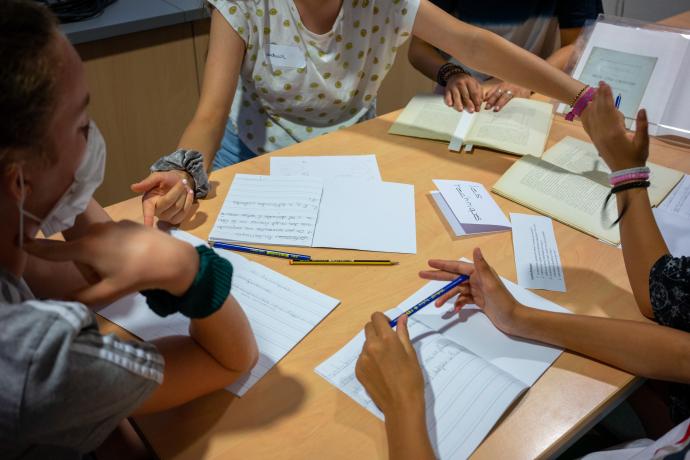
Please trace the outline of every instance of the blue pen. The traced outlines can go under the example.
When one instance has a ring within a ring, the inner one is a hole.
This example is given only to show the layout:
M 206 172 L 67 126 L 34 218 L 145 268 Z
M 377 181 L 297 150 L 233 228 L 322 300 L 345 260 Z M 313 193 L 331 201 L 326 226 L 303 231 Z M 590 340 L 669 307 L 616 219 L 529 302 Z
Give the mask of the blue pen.
M 616 96 L 615 105 L 615 106 L 617 110 L 620 106 L 621 101 L 622 99 L 622 95 L 620 94 L 618 94 L 617 98 Z
M 250 253 L 254 254 L 281 258 L 293 260 L 306 261 L 312 260 L 310 256 L 306 255 L 290 253 L 279 251 L 251 247 L 211 241 L 210 243 L 212 247 L 234 251 Z
M 467 275 L 462 275 L 457 278 L 439 290 L 429 296 L 417 304 L 406 311 L 395 319 L 389 322 L 391 327 L 395 327 L 398 321 L 403 315 L 407 315 L 409 317 L 426 306 L 431 303 L 469 279 Z

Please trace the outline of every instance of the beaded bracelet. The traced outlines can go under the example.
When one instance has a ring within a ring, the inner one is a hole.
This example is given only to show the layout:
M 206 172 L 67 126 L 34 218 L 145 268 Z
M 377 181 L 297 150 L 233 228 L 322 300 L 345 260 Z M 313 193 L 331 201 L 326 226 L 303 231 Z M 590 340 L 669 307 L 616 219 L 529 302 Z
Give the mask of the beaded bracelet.
M 632 174 L 628 174 L 620 176 L 612 177 L 609 178 L 609 183 L 614 187 L 621 184 L 625 182 L 634 181 L 645 181 L 649 179 L 650 175 L 649 173 L 634 173 Z
M 465 69 L 457 65 L 450 62 L 447 62 L 440 67 L 437 73 L 437 82 L 440 86 L 445 87 L 452 76 L 458 74 L 469 74 Z
M 619 170 L 612 172 L 609 176 L 610 179 L 620 176 L 631 174 L 641 173 L 645 173 L 649 174 L 651 170 L 646 166 L 642 166 L 640 167 L 636 167 Z
M 573 121 L 575 118 L 580 116 L 585 109 L 596 93 L 596 89 L 588 86 L 581 93 L 576 100 L 576 102 L 571 106 L 572 110 L 566 114 L 565 119 L 568 121 Z
M 632 182 L 627 182 L 612 188 L 605 200 L 602 211 L 603 213 L 606 208 L 611 197 L 616 194 L 624 191 L 636 188 L 649 188 L 651 184 L 649 181 L 636 181 Z M 623 206 L 623 207 L 619 216 L 609 227 L 613 227 L 619 223 L 628 209 L 628 202 L 626 201 Z

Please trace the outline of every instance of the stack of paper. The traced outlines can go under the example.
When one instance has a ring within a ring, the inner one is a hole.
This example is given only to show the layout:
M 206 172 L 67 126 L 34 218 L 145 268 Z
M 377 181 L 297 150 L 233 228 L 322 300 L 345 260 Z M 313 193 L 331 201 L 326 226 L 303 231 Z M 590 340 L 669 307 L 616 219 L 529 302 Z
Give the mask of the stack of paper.
M 399 253 L 416 253 L 416 232 L 414 190 L 412 185 L 382 182 L 374 155 L 342 157 L 272 157 L 272 176 L 262 176 L 237 174 L 210 235 L 211 241 L 238 242 L 315 247 L 325 247 Z
M 287 277 L 232 252 L 224 251 L 217 253 L 234 264 L 231 293 L 242 307 L 247 316 L 257 341 L 260 354 L 257 364 L 250 372 L 227 389 L 241 397 L 339 304 L 338 300 L 322 294 Z M 135 295 L 123 299 L 100 311 L 101 315 L 141 338 L 148 341 L 170 335 L 189 335 L 189 319 L 178 313 L 164 318 L 157 316 L 149 309 L 143 296 Z M 184 232 L 173 230 L 172 235 L 195 246 L 206 245 L 204 241 Z
M 495 201 L 486 190 L 483 185 L 475 182 L 448 180 L 433 180 L 439 191 L 430 192 L 440 210 L 457 236 L 505 231 L 510 230 L 511 225 Z
M 430 306 L 411 317 L 407 326 L 424 373 L 427 425 L 432 444 L 439 459 L 463 459 L 469 457 L 512 403 L 535 382 L 563 351 L 553 347 L 508 336 L 498 330 L 477 306 L 466 306 L 459 315 L 448 312 L 454 299 L 440 309 Z M 316 368 L 317 373 L 382 420 L 383 416 L 354 375 L 355 367 L 365 339 L 362 331 L 338 352 Z M 505 285 L 518 301 L 533 308 L 564 313 L 568 311 L 504 279 Z M 392 319 L 442 287 L 444 282 L 430 282 L 397 307 L 386 314 Z

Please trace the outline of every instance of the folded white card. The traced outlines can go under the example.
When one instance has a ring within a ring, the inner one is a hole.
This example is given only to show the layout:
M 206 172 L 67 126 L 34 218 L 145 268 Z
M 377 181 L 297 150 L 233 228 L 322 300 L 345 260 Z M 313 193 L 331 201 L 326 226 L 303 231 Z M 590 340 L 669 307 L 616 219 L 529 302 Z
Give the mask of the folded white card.
M 316 177 L 326 180 L 345 178 L 354 178 L 381 181 L 380 172 L 375 155 L 342 155 L 340 156 L 303 156 L 271 157 L 270 164 L 271 176 L 297 176 Z
M 534 289 L 543 289 L 564 292 L 566 291 L 561 261 L 554 232 L 552 219 L 543 216 L 511 213 L 512 233 L 518 284 L 522 287 Z
M 668 195 L 658 207 L 660 209 L 666 212 L 671 213 L 684 218 L 690 218 L 690 176 L 684 175 L 682 179 Z
M 500 208 L 483 185 L 475 182 L 448 180 L 433 180 L 439 191 L 438 193 L 432 192 L 432 196 L 457 236 L 505 231 L 510 229 L 511 225 Z

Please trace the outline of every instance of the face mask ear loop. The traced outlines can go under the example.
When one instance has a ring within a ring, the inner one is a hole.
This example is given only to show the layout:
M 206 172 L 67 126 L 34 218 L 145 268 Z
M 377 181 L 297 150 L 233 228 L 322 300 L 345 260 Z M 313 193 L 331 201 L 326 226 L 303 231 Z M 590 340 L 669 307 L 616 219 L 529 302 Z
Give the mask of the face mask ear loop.
M 24 229 L 24 213 L 25 193 L 25 189 L 23 175 L 23 165 L 19 170 L 19 178 L 20 182 L 21 194 L 19 204 L 19 249 L 21 250 L 23 249 Z

